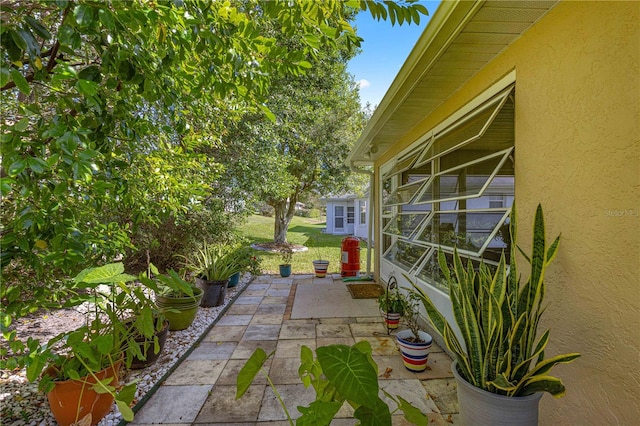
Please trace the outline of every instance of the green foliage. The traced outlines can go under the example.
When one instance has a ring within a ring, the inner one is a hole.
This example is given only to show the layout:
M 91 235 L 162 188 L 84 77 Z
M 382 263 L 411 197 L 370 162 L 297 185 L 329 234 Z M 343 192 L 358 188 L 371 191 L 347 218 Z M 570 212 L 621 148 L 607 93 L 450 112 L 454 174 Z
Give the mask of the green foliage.
M 281 258 L 281 264 L 286 265 L 290 265 L 292 260 L 293 255 L 293 251 L 290 246 L 286 246 L 282 248 L 279 251 Z
M 183 265 L 179 256 L 187 256 L 197 251 L 204 239 L 207 243 L 220 242 L 231 243 L 234 239 L 233 229 L 242 216 L 234 213 L 226 212 L 220 205 L 219 200 L 213 200 L 207 208 L 191 210 L 182 214 L 168 216 L 159 223 L 143 222 L 133 230 L 132 241 L 136 247 L 126 251 L 125 262 L 128 270 L 137 271 L 144 270 L 149 262 L 157 266 L 160 271 L 166 271 L 172 269 L 178 269 Z
M 313 386 L 317 398 L 307 407 L 297 407 L 302 415 L 297 419 L 296 424 L 303 425 L 329 424 L 346 401 L 354 408 L 354 417 L 364 425 L 390 425 L 392 413 L 387 404 L 379 397 L 380 389 L 378 383 L 378 365 L 373 361 L 371 348 L 369 342 L 363 341 L 352 346 L 340 345 L 330 345 L 317 348 L 315 358 L 312 350 L 305 346 L 301 348 L 299 375 L 305 387 Z M 262 369 L 264 364 L 274 353 L 268 355 L 259 347 L 252 355 L 238 374 L 236 399 L 241 398 L 246 392 L 259 372 L 262 371 L 275 393 L 287 416 L 289 423 L 293 424 L 290 414 L 271 379 Z M 427 417 L 406 401 L 385 394 L 395 401 L 399 408 L 404 411 L 406 419 L 415 422 L 414 424 L 426 424 Z
M 185 263 L 185 267 L 194 275 L 208 281 L 221 281 L 226 280 L 235 273 L 243 270 L 246 266 L 245 253 L 237 248 L 229 245 L 209 244 L 205 242 L 196 252 L 189 256 L 183 256 Z
M 149 291 L 157 288 L 154 282 L 143 276 L 137 278 L 150 286 L 132 284 L 137 277 L 125 274 L 123 263 L 114 263 L 95 268 L 89 268 L 82 271 L 69 283 L 68 288 L 75 292 L 75 297 L 67 301 L 65 307 L 73 307 L 89 301 L 93 309 L 87 315 L 86 324 L 75 330 L 61 333 L 44 344 L 29 337 L 26 343 L 17 340 L 16 335 L 3 326 L 3 336 L 9 343 L 12 352 L 11 356 L 2 360 L 1 367 L 25 367 L 29 381 L 38 380 L 46 367 L 46 372 L 38 384 L 41 389 L 47 391 L 53 387 L 55 381 L 72 379 L 79 380 L 87 376 L 94 378 L 97 384 L 93 386 L 99 393 L 111 393 L 115 398 L 124 420 L 133 420 L 133 413 L 129 407 L 135 394 L 135 384 L 131 384 L 118 391 L 111 385 L 112 377 L 100 380 L 96 377 L 96 373 L 123 360 L 129 367 L 134 356 L 143 357 L 139 346 L 135 339 L 137 335 L 153 339 L 155 328 L 154 314 L 157 310 L 152 300 L 148 297 Z
M 388 285 L 384 293 L 378 297 L 378 305 L 380 310 L 387 313 L 398 313 L 403 316 L 410 307 L 407 298 L 403 293 L 401 293 L 397 287 L 394 289 L 390 289 Z
M 2 118 L 0 177 L 0 261 L 3 283 L 8 269 L 35 278 L 41 286 L 73 275 L 86 264 L 100 264 L 133 250 L 132 237 L 143 257 L 161 244 L 150 229 L 173 220 L 181 227 L 188 213 L 206 208 L 211 197 L 223 199 L 225 208 L 242 206 L 246 194 L 238 182 L 220 180 L 220 176 L 243 176 L 226 172 L 219 159 L 208 155 L 219 146 L 230 125 L 248 113 L 277 118 L 264 101 L 273 82 L 306 74 L 329 46 L 352 52 L 361 42 L 348 20 L 358 10 L 369 10 L 375 15 L 387 9 L 392 20 L 417 22 L 421 8 L 409 1 L 394 5 L 381 2 L 316 2 L 262 1 L 198 2 L 194 1 L 116 2 L 34 0 L 4 3 L 0 39 L 0 110 Z M 25 295 L 18 284 L 2 294 L 3 302 L 27 301 L 43 287 L 29 288 Z M 3 311 L 3 316 L 28 311 L 43 300 L 38 296 L 30 306 Z M 264 166 L 278 165 L 276 159 Z M 279 43 L 293 38 L 296 43 Z
M 542 207 L 538 204 L 533 229 L 532 255 L 528 256 L 518 247 L 530 265 L 529 278 L 522 284 L 516 262 L 516 215 L 514 206 L 511 217 L 511 264 L 508 269 L 503 254 L 495 274 L 491 275 L 489 268 L 483 263 L 477 272 L 469 262 L 466 269 L 456 250 L 454 254 L 454 266 L 450 267 L 443 252 L 439 251 L 439 263 L 449 287 L 454 316 L 464 342 L 464 347 L 454 333 L 452 327 L 437 309 L 426 293 L 414 285 L 414 291 L 420 298 L 431 322 L 444 339 L 447 346 L 455 355 L 460 375 L 475 386 L 494 393 L 510 396 L 525 396 L 540 391 L 546 391 L 557 397 L 564 396 L 565 388 L 560 379 L 548 375 L 549 370 L 556 364 L 570 362 L 579 357 L 578 353 L 559 355 L 545 359 L 544 350 L 549 340 L 549 329 L 537 340 L 537 329 L 544 309 L 543 302 L 545 291 L 544 275 L 547 267 L 556 255 L 559 244 L 559 235 L 548 247 L 545 238 L 545 231 Z
M 153 289 L 157 295 L 172 297 L 187 297 L 194 298 L 194 286 L 189 282 L 184 279 L 184 275 L 173 270 L 169 270 L 166 274 L 158 274 L 154 276 L 154 279 L 158 281 L 157 288 Z M 142 281 L 147 284 L 147 281 Z

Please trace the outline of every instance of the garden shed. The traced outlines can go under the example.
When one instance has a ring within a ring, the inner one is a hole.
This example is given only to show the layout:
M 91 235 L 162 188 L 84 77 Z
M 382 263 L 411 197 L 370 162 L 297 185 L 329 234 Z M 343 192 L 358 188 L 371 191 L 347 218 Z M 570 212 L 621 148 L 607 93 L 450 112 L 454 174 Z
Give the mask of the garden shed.
M 354 195 L 344 195 L 342 196 L 332 196 L 322 199 L 326 204 L 326 233 L 334 235 L 353 235 L 362 239 L 366 239 L 368 235 L 368 224 L 369 218 L 367 206 L 368 198 Z
M 515 202 L 518 210 L 519 244 L 529 253 L 533 215 L 539 202 L 544 208 L 548 237 L 562 234 L 559 253 L 546 275 L 546 311 L 543 325 L 552 330 L 548 353 L 581 352 L 581 359 L 557 369 L 567 388 L 566 397 L 557 400 L 545 395 L 541 403 L 540 424 L 635 424 L 640 416 L 640 332 L 640 275 L 640 2 L 446 1 L 439 6 L 348 157 L 349 166 L 373 168 L 372 206 L 375 242 L 375 275 L 384 282 L 394 275 L 402 285 L 408 285 L 405 275 L 417 283 L 452 320 L 448 291 L 438 275 L 437 252 L 441 246 L 449 256 L 455 246 L 469 262 L 495 264 L 500 251 L 507 246 L 504 230 Z

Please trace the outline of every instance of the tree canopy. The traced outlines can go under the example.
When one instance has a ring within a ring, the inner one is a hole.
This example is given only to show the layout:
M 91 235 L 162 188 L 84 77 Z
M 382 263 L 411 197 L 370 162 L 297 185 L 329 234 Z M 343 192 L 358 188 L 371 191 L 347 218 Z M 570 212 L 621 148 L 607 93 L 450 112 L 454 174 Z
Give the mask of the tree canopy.
M 399 23 L 417 21 L 424 8 L 410 1 L 399 3 L 367 1 L 292 2 L 279 0 L 114 2 L 40 0 L 36 1 L 5 1 L 0 5 L 2 62 L 0 66 L 1 109 L 3 122 L 1 171 L 2 219 L 1 259 L 3 268 L 15 259 L 24 262 L 38 272 L 49 266 L 71 271 L 80 265 L 113 256 L 129 245 L 129 229 L 141 221 L 159 221 L 163 215 L 184 211 L 186 205 L 200 206 L 223 169 L 215 160 L 192 149 L 199 145 L 219 146 L 224 132 L 224 123 L 258 111 L 274 119 L 265 101 L 274 76 L 299 76 L 308 70 L 322 48 L 344 42 L 349 50 L 358 46 L 360 41 L 346 17 L 358 10 L 369 10 L 377 18 Z M 297 46 L 277 44 L 277 37 L 297 37 Z M 276 23 L 274 32 L 265 35 L 260 24 L 265 20 Z M 127 211 L 127 220 L 115 220 L 113 216 Z

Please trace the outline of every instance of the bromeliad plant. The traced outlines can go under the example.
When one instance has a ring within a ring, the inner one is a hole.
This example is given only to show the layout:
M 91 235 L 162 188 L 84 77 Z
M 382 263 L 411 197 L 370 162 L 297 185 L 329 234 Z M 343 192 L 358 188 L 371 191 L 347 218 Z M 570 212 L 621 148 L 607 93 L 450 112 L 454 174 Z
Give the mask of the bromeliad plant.
M 449 268 L 443 250 L 439 251 L 439 264 L 448 285 L 455 319 L 463 337 L 464 345 L 457 338 L 450 324 L 436 308 L 427 294 L 414 284 L 412 289 L 420 297 L 431 323 L 443 337 L 446 345 L 454 353 L 460 375 L 472 385 L 490 392 L 512 397 L 529 395 L 539 392 L 548 392 L 555 397 L 564 396 L 565 388 L 561 380 L 548 374 L 551 368 L 557 364 L 570 362 L 579 357 L 579 353 L 569 353 L 545 359 L 545 349 L 549 340 L 549 329 L 537 339 L 537 329 L 544 309 L 543 300 L 545 293 L 545 271 L 557 253 L 560 239 L 559 235 L 547 248 L 542 207 L 538 205 L 534 223 L 532 253 L 530 257 L 517 247 L 530 265 L 529 279 L 522 284 L 516 262 L 516 221 L 515 206 L 512 212 L 510 225 L 511 245 L 510 268 L 506 264 L 504 252 L 494 275 L 483 262 L 477 272 L 469 261 L 466 268 L 455 249 L 453 259 L 453 271 Z

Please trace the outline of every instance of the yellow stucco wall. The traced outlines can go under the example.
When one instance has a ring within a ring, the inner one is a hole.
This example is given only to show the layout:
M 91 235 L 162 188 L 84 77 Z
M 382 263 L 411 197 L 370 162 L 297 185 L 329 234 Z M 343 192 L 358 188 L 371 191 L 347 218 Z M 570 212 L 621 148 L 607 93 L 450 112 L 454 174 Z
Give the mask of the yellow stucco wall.
M 563 2 L 558 5 L 409 134 L 378 162 L 379 166 L 512 70 L 516 69 L 516 196 L 519 213 L 520 243 L 528 252 L 532 219 L 536 204 L 542 203 L 549 237 L 562 233 L 560 252 L 547 273 L 547 310 L 542 326 L 552 328 L 547 354 L 579 351 L 583 356 L 573 363 L 556 367 L 552 372 L 563 379 L 568 391 L 563 399 L 543 398 L 540 411 L 540 425 L 640 425 L 640 2 L 627 2 Z

